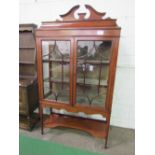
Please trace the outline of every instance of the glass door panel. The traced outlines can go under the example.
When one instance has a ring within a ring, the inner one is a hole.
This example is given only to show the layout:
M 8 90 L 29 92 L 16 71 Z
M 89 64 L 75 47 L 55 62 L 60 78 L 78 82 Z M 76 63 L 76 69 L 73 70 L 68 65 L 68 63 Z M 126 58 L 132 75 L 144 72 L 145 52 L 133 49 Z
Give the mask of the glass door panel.
M 51 41 L 42 41 L 42 52 L 43 72 L 43 80 L 44 94 L 44 98 L 49 100 L 53 100 L 59 102 L 69 103 L 70 98 L 69 94 L 70 90 L 70 48 L 70 41 L 53 40 Z
M 83 105 L 100 106 L 104 106 L 106 98 L 108 81 L 108 75 L 110 60 L 111 52 L 111 48 L 112 42 L 110 41 L 78 41 L 77 44 L 77 71 L 76 92 L 76 103 Z

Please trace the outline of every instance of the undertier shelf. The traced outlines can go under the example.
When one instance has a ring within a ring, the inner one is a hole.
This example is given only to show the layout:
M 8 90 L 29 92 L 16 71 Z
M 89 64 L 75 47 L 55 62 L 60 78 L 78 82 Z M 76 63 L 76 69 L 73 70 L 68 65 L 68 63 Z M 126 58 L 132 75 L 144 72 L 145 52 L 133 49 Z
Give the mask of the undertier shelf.
M 70 116 L 54 114 L 53 114 L 49 116 L 45 116 L 44 120 L 44 124 L 43 122 L 45 128 L 49 128 L 62 127 L 72 128 L 81 130 L 87 132 L 93 136 L 96 137 L 101 138 L 105 138 L 106 136 L 106 125 L 107 125 L 105 121 L 98 121 L 90 119 L 83 118 Z

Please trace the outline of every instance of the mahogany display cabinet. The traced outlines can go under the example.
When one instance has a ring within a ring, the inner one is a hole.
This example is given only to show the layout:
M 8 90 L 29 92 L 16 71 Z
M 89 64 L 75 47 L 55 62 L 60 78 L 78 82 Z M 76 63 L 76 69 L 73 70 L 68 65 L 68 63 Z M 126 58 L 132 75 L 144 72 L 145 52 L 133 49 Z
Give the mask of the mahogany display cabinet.
M 35 35 L 35 31 L 37 27 L 35 24 L 20 24 L 19 27 L 19 124 L 20 128 L 31 130 L 33 126 L 34 126 L 38 119 L 39 118 L 37 114 L 34 113 L 34 110 L 39 107 L 38 96 L 38 87 L 37 80 L 36 61 L 36 52 Z
M 89 5 L 85 5 L 86 9 L 91 13 L 88 18 L 85 12 L 77 14 L 78 18 L 75 18 L 75 14 L 80 5 L 76 5 L 69 12 L 61 16 L 62 20 L 58 20 L 53 22 L 43 22 L 40 28 L 36 30 L 37 58 L 37 64 L 39 91 L 40 114 L 41 120 L 41 131 L 43 135 L 43 128 L 66 127 L 83 130 L 91 134 L 96 137 L 105 138 L 105 148 L 107 147 L 107 143 L 109 130 L 112 104 L 116 66 L 120 33 L 121 28 L 117 26 L 116 19 L 104 18 L 105 13 L 100 13 L 95 10 Z M 76 113 L 82 112 L 88 115 L 99 114 L 103 116 L 105 120 L 89 119 L 78 116 L 66 115 L 56 113 L 51 109 L 58 109 L 56 110 L 65 109 L 67 112 Z M 51 110 L 50 115 L 43 117 L 43 109 L 49 107 Z

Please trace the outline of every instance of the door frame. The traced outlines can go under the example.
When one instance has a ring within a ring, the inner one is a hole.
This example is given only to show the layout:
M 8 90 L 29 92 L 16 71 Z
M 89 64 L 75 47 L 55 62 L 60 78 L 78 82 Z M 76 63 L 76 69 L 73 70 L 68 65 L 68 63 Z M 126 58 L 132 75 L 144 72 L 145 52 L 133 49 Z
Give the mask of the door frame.
M 112 83 L 110 76 L 111 71 L 113 68 L 112 69 L 113 63 L 113 61 L 110 61 L 113 60 L 113 56 L 115 51 L 114 52 L 115 43 L 114 39 L 115 40 L 113 37 L 97 36 L 88 36 L 90 37 L 81 36 L 79 37 L 74 37 L 74 50 L 73 55 L 74 53 L 73 57 L 74 69 L 73 74 L 74 72 L 73 87 L 73 106 L 80 106 L 84 108 L 88 108 L 92 107 L 88 105 L 84 105 L 84 106 L 80 104 L 76 103 L 76 90 L 77 92 L 76 88 L 77 74 L 76 68 L 77 66 L 77 60 L 76 62 L 77 54 L 76 56 L 77 52 L 77 42 L 81 40 L 82 41 L 92 41 L 90 40 L 95 41 L 93 40 L 97 41 L 101 41 L 108 40 L 112 42 L 111 51 L 111 55 L 109 66 L 109 71 L 108 71 L 109 73 L 107 82 L 108 86 L 107 87 L 107 91 L 105 103 L 105 106 L 101 107 L 103 106 L 93 106 L 93 108 L 97 108 L 98 110 L 98 108 L 107 110 L 109 109 L 108 105 L 110 98 L 109 98 L 111 91 L 110 92 L 111 88 L 110 89 L 111 85 L 111 81 Z
M 42 53 L 42 41 L 50 41 L 54 40 L 54 41 L 56 40 L 61 41 L 59 40 L 64 41 L 70 41 L 70 56 L 69 71 L 70 69 L 69 77 L 69 81 L 70 81 L 69 85 L 70 91 L 69 89 L 70 98 L 69 96 L 69 101 L 68 105 L 72 105 L 73 101 L 72 95 L 73 91 L 72 89 L 73 81 L 73 64 L 72 66 L 73 62 L 73 37 L 59 37 L 51 36 L 49 37 L 36 37 L 37 51 L 37 64 L 38 80 L 38 84 L 39 96 L 39 100 L 41 101 L 45 101 L 43 100 L 49 101 L 54 103 L 57 101 L 52 100 L 44 99 L 44 95 L 43 90 L 44 92 L 43 81 L 43 70 Z M 67 103 L 64 102 L 59 102 L 59 101 L 56 103 L 65 104 Z

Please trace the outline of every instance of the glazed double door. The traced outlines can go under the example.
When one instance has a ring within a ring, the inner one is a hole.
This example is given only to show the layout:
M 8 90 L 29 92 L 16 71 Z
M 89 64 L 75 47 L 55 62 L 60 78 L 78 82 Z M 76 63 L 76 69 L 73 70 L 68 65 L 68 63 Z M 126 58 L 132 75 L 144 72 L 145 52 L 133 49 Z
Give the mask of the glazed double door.
M 73 106 L 76 104 L 83 106 L 100 107 L 105 107 L 108 94 L 109 73 L 112 54 L 112 40 L 108 39 L 104 39 L 103 37 L 93 37 L 89 38 L 83 37 L 77 38 L 79 37 L 73 38 L 58 38 L 42 39 L 41 43 L 42 55 L 43 91 L 43 99 L 55 102 L 59 104 L 68 104 Z

